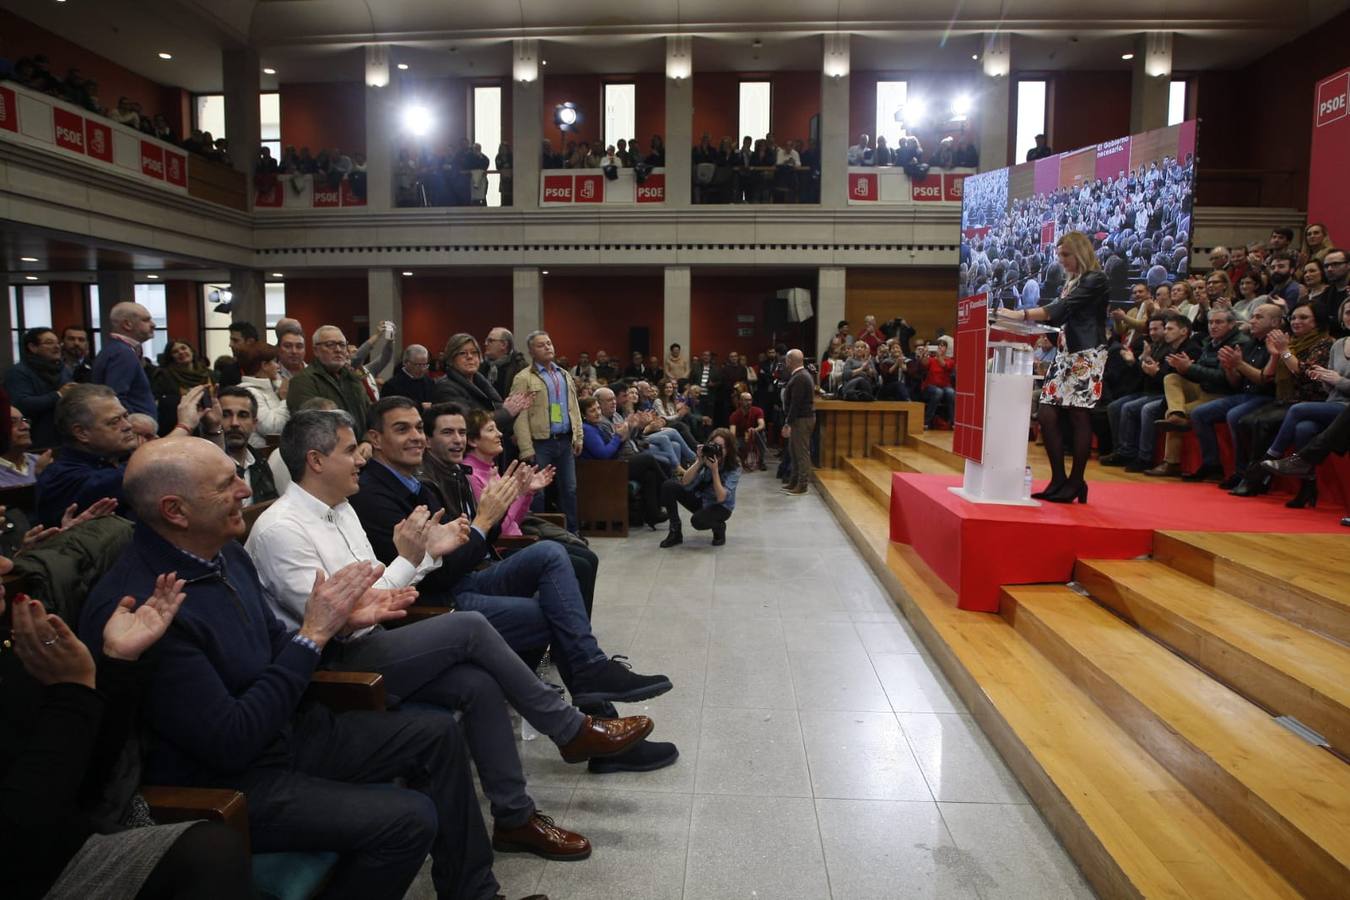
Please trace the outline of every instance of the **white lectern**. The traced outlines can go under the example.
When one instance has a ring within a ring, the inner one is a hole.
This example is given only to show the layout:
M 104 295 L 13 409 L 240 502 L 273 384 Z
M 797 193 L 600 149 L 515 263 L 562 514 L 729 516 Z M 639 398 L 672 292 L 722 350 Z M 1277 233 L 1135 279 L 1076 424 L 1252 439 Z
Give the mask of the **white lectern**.
M 966 459 L 962 486 L 949 488 L 957 495 L 976 503 L 1022 506 L 1039 506 L 1038 501 L 1030 499 L 1026 486 L 1027 440 L 1035 378 L 1033 346 L 1024 342 L 990 341 L 987 345 L 990 356 L 982 374 L 985 379 L 983 442 L 982 462 Z M 1021 335 L 1058 334 L 1059 328 L 1031 323 L 996 320 L 989 325 L 992 332 Z

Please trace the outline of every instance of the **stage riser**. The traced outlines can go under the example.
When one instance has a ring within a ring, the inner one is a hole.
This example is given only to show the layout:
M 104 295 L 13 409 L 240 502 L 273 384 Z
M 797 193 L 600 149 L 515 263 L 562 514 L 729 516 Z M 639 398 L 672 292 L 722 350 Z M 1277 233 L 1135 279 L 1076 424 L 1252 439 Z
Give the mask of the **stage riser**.
M 1155 535 L 1153 558 L 1205 584 L 1215 587 L 1301 627 L 1350 645 L 1350 589 L 1342 589 L 1339 595 L 1327 595 L 1303 586 L 1297 576 L 1285 577 L 1263 570 L 1252 563 L 1260 560 L 1256 553 L 1248 554 L 1248 560 L 1217 554 L 1208 548 L 1187 541 L 1186 536 L 1160 532 Z M 1344 540 L 1347 552 L 1336 565 L 1344 573 L 1350 573 L 1350 534 Z M 1288 561 L 1295 568 L 1313 555 L 1300 552 Z
M 1080 561 L 1075 568 L 1075 579 L 1096 600 L 1273 715 L 1289 715 L 1326 737 L 1333 747 L 1350 752 L 1350 711 L 1345 676 L 1350 673 L 1350 649 L 1300 628 L 1225 593 L 1190 579 L 1156 561 Z
M 1234 900 L 1241 898 L 1296 898 L 1299 893 L 1153 759 L 1080 690 L 997 615 L 958 612 L 953 594 L 908 547 L 887 542 L 887 511 L 860 484 L 842 473 L 820 473 L 819 489 L 841 527 L 850 536 L 991 741 L 1098 894 L 1105 898 L 1165 897 Z
M 1006 590 L 1004 613 L 1016 630 L 1083 690 L 1136 741 L 1293 884 L 1309 897 L 1343 897 L 1350 878 L 1350 767 L 1323 750 L 1308 745 L 1248 703 L 1084 597 L 1062 586 L 1033 586 Z

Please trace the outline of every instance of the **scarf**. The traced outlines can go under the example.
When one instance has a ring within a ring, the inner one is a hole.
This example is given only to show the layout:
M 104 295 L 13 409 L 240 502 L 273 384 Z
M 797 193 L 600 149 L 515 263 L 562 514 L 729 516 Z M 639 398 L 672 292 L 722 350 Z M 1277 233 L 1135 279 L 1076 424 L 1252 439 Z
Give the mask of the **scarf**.
M 1300 337 L 1292 337 L 1288 350 L 1300 361 L 1300 376 L 1305 361 L 1311 356 L 1318 345 L 1328 343 L 1330 339 L 1326 331 L 1318 328 Z M 1277 402 L 1284 403 L 1292 402 L 1298 387 L 1298 376 L 1281 360 L 1277 360 L 1275 367 L 1275 390 Z
M 61 361 L 52 361 L 26 352 L 22 358 L 25 364 L 55 391 L 61 386 L 63 366 Z
M 211 370 L 203 366 L 197 366 L 190 368 L 185 368 L 175 365 L 170 365 L 159 368 L 160 378 L 171 382 L 177 386 L 180 396 L 186 394 L 189 390 L 202 384 L 214 381 Z

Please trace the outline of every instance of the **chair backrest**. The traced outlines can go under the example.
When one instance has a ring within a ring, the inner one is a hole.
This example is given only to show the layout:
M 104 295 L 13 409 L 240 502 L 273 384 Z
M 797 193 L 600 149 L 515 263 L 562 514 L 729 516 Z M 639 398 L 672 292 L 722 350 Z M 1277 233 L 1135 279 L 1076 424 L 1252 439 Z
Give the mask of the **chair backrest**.
M 628 464 L 622 460 L 583 460 L 576 460 L 578 524 L 580 533 L 589 536 L 625 537 L 628 530 Z

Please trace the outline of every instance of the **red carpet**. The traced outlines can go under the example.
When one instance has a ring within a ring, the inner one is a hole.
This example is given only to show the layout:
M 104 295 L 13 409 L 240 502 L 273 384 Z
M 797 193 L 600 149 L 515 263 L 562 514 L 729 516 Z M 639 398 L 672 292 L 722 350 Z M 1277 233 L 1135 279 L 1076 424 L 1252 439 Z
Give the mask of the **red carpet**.
M 929 566 L 956 592 L 961 609 L 997 612 L 1000 585 L 1064 582 L 1070 579 L 1074 562 L 1080 558 L 1132 558 L 1151 553 L 1153 531 L 1264 532 L 1287 533 L 1347 533 L 1338 521 L 1345 512 L 1333 503 L 1329 509 L 1291 510 L 1283 507 L 1288 495 L 1236 498 L 1210 484 L 1089 482 L 1089 505 L 1043 504 L 1038 508 L 972 504 L 947 490 L 960 484 L 960 477 L 893 473 L 891 503 L 891 540 L 912 545 Z

